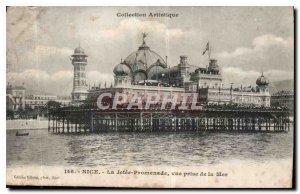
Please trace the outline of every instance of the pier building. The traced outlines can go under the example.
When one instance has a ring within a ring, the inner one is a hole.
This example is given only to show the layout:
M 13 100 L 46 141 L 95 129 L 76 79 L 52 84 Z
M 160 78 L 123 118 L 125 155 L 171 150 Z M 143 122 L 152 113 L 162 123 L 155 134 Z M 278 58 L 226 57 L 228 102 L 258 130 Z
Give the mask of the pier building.
M 224 87 L 221 68 L 216 59 L 209 59 L 209 63 L 206 68 L 199 65 L 190 65 L 188 61 L 188 56 L 184 55 L 180 56 L 178 65 L 170 67 L 162 57 L 148 46 L 145 40 L 147 34 L 143 34 L 143 38 L 142 45 L 138 47 L 138 50 L 132 53 L 127 57 L 120 64 L 116 65 L 113 71 L 115 80 L 113 88 L 103 88 L 89 93 L 87 96 L 95 96 L 99 95 L 103 92 L 108 92 L 114 93 L 118 92 L 127 93 L 131 91 L 142 93 L 158 92 L 162 93 L 169 92 L 173 94 L 180 93 L 198 93 L 201 99 L 201 104 L 226 104 L 249 105 L 259 107 L 270 107 L 270 94 L 268 88 L 269 81 L 265 75 L 259 76 L 256 81 L 256 86 L 234 88 L 233 84 L 228 87 Z M 91 99 L 91 97 L 86 98 Z
M 147 45 L 145 39 L 147 34 L 143 34 L 143 40 L 137 51 L 133 52 L 127 57 L 114 67 L 114 84 L 103 88 L 97 87 L 87 90 L 84 77 L 78 76 L 78 66 L 80 67 L 80 72 L 84 71 L 87 55 L 85 55 L 83 49 L 75 50 L 73 57 L 74 71 L 74 83 L 79 80 L 72 91 L 73 101 L 77 102 L 77 106 L 64 107 L 57 110 L 50 110 L 48 126 L 49 132 L 60 133 L 105 132 L 111 131 L 122 132 L 128 132 L 181 131 L 214 132 L 218 131 L 233 132 L 287 132 L 290 128 L 289 111 L 278 107 L 270 107 L 269 79 L 263 74 L 256 79 L 255 86 L 234 88 L 232 83 L 230 87 L 224 87 L 221 67 L 216 59 L 210 59 L 209 43 L 203 53 L 204 55 L 208 50 L 209 58 L 207 67 L 189 64 L 187 55 L 181 55 L 177 65 L 171 67 L 167 62 L 167 57 L 164 59 Z M 154 94 L 157 98 L 151 104 L 147 106 L 148 99 Z M 136 103 L 132 106 L 132 99 L 137 99 Z M 77 62 L 82 60 L 81 62 L 77 66 Z M 180 109 L 184 105 L 185 109 Z M 193 106 L 198 108 L 193 110 Z M 173 100 L 176 95 L 177 99 Z

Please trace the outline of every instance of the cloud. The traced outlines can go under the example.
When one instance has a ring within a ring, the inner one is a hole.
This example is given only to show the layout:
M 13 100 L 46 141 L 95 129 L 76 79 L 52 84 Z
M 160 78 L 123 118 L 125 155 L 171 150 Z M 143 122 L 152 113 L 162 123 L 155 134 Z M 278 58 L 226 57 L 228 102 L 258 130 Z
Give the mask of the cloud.
M 40 57 L 51 56 L 56 56 L 58 55 L 67 56 L 73 53 L 73 50 L 69 48 L 63 47 L 57 47 L 49 46 L 37 45 L 34 49 L 33 53 L 38 56 Z
M 50 79 L 54 81 L 65 80 L 69 80 L 73 79 L 73 72 L 71 71 L 65 71 L 61 70 L 61 71 L 56 72 L 51 75 L 50 74 Z
M 12 82 L 26 81 L 27 79 L 28 81 L 35 80 L 41 80 L 39 81 L 48 80 L 50 77 L 50 75 L 44 71 L 36 69 L 28 69 L 24 71 L 19 73 L 15 72 L 8 72 L 7 75 L 7 81 Z
M 127 36 L 128 38 L 127 33 L 136 34 L 140 34 L 143 32 L 150 33 L 152 34 L 157 33 L 161 34 L 163 33 L 171 39 L 173 40 L 177 40 L 188 35 L 193 32 L 189 31 L 183 30 L 179 28 L 169 28 L 164 24 L 158 21 L 154 20 L 150 20 L 142 21 L 138 19 L 134 18 L 130 18 L 132 19 L 125 19 L 120 22 L 118 26 L 114 28 L 106 29 L 100 31 L 100 36 L 103 37 L 115 39 L 126 38 Z
M 253 49 L 245 47 L 240 47 L 238 48 L 232 52 L 231 53 L 227 52 L 223 52 L 217 55 L 222 58 L 227 58 L 234 57 L 247 54 L 253 52 Z
M 7 38 L 8 40 L 12 40 L 20 42 L 24 42 L 36 38 L 36 24 L 37 19 L 39 19 L 45 10 L 45 8 L 39 7 L 40 8 L 34 7 L 15 7 L 11 6 L 13 7 L 8 7 L 7 14 L 7 34 L 8 34 Z
M 114 83 L 114 78 L 112 73 L 102 73 L 98 71 L 89 71 L 86 73 L 87 81 L 87 82 L 91 84 L 91 85 L 96 84 L 98 85 L 99 83 L 104 84 L 106 82 L 107 84 L 111 84 L 111 82 Z
M 15 70 L 15 71 L 19 70 L 19 68 L 23 66 L 27 66 L 27 68 L 33 68 L 34 66 L 38 66 L 41 68 L 48 68 L 46 67 L 42 67 L 42 64 L 49 63 L 53 62 L 52 67 L 60 64 L 55 64 L 54 61 L 56 62 L 58 58 L 63 58 L 68 59 L 69 57 L 73 52 L 73 50 L 69 48 L 65 47 L 59 47 L 40 45 L 36 45 L 36 46 L 29 48 L 23 49 L 27 51 L 20 50 L 16 51 L 15 49 L 8 49 L 7 52 L 7 64 L 9 68 L 15 68 L 11 71 Z
M 282 47 L 292 49 L 294 45 L 293 42 L 293 38 L 291 37 L 287 37 L 289 38 L 285 39 L 281 37 L 276 36 L 272 34 L 265 34 L 267 35 L 260 36 L 253 39 L 252 44 L 254 46 L 250 47 L 239 47 L 235 49 L 235 50 L 231 52 L 227 52 L 225 51 L 218 54 L 217 55 L 222 58 L 231 58 L 244 55 L 251 54 L 257 52 L 262 52 L 263 49 L 273 46 L 277 46 L 275 45 Z
M 249 79 L 252 84 L 259 75 L 260 71 L 277 70 L 268 76 L 271 81 L 291 74 L 293 70 L 293 38 L 288 36 L 293 36 L 292 17 L 282 19 L 283 14 L 277 14 L 281 17 L 279 21 L 277 17 L 265 17 L 265 11 L 260 18 L 260 25 L 265 28 L 256 31 L 257 24 L 250 19 L 251 23 L 246 21 L 241 23 L 239 19 L 227 21 L 222 10 L 210 17 L 211 10 L 201 9 L 193 11 L 192 18 L 183 15 L 175 20 L 161 18 L 157 20 L 130 18 L 115 18 L 115 14 L 120 8 L 68 8 L 60 8 L 56 7 L 48 8 L 12 8 L 8 8 L 7 19 L 7 71 L 12 80 L 23 81 L 34 88 L 48 89 L 57 93 L 63 92 L 69 95 L 72 89 L 73 68 L 69 58 L 80 41 L 82 46 L 88 55 L 87 78 L 91 85 L 98 82 L 110 84 L 113 79 L 113 67 L 132 52 L 136 50 L 142 43 L 141 32 L 150 33 L 146 40 L 150 48 L 162 56 L 168 56 L 168 63 L 172 66 L 177 65 L 179 56 L 185 54 L 189 56 L 190 64 L 202 66 L 207 63 L 207 57 L 200 54 L 207 40 L 212 40 L 215 53 L 211 54 L 218 59 L 219 64 L 225 71 L 224 81 L 232 80 L 236 83 Z M 136 11 L 140 8 L 127 8 L 123 12 Z M 220 26 L 224 30 L 216 30 L 214 26 Z M 241 11 L 251 16 L 253 12 Z M 225 69 L 227 68 L 241 68 L 239 69 Z M 246 45 L 245 40 L 250 40 Z M 163 9 L 170 11 L 168 7 Z M 216 53 L 220 50 L 225 52 Z M 187 8 L 187 12 L 192 9 Z M 233 12 L 233 16 L 238 15 Z
M 285 39 L 281 37 L 276 36 L 272 34 L 267 34 L 262 36 L 256 37 L 253 41 L 254 49 L 270 46 L 275 45 L 279 45 L 288 48 L 293 48 L 293 38 L 291 37 L 287 37 L 289 38 Z
M 48 58 L 49 57 L 56 57 L 61 56 L 66 57 L 70 56 L 73 52 L 73 50 L 69 48 L 63 47 L 46 46 L 42 45 L 37 45 L 32 49 L 28 50 L 25 54 L 24 52 L 23 58 L 27 59 L 28 62 L 33 61 L 37 62 L 38 63 Z
M 168 36 L 170 40 L 175 41 L 173 40 L 177 40 L 183 37 L 190 35 L 193 32 L 189 31 L 185 31 L 181 29 L 175 28 L 177 29 L 171 29 L 166 31 L 166 35 Z

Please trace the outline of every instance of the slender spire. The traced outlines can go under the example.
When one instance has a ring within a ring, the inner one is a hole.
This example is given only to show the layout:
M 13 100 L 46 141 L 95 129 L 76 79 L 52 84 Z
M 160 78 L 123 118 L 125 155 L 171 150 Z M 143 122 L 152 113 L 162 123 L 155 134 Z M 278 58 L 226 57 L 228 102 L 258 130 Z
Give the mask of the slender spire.
M 209 47 L 208 53 L 209 59 L 210 62 L 211 56 L 212 46 L 211 46 L 209 42 L 208 41 Z
M 150 48 L 146 45 L 145 37 L 146 38 L 148 34 L 147 34 L 143 32 L 142 34 L 142 38 L 143 40 L 142 44 L 139 48 L 139 50 L 146 50 Z
M 166 64 L 168 67 L 168 56 L 166 56 Z
M 148 69 L 147 59 L 146 54 L 144 49 L 145 64 L 144 65 L 146 68 L 146 78 L 148 79 L 147 71 Z
M 146 45 L 145 39 L 147 36 L 147 34 L 143 32 L 142 34 L 143 38 L 143 45 Z
M 138 53 L 136 53 L 135 62 L 135 66 L 134 67 L 136 71 L 137 69 L 137 61 Z

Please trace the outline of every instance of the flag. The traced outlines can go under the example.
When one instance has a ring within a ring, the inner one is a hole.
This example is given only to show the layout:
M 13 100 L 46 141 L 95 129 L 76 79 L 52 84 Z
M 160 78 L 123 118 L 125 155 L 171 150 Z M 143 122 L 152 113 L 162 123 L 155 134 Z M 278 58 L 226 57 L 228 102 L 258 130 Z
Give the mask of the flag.
M 203 52 L 203 56 L 206 52 L 207 51 L 209 50 L 209 42 L 207 42 L 205 50 Z

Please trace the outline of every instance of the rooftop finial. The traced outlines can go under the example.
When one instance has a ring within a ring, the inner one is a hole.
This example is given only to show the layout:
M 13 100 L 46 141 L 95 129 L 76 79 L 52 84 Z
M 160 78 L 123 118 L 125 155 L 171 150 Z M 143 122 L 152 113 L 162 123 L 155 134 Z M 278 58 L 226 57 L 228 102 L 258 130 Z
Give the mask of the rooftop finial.
M 143 32 L 142 34 L 143 38 L 143 45 L 147 44 L 145 43 L 145 39 L 147 36 L 147 34 Z
M 168 56 L 166 56 L 166 65 L 170 68 L 170 65 L 168 66 Z

